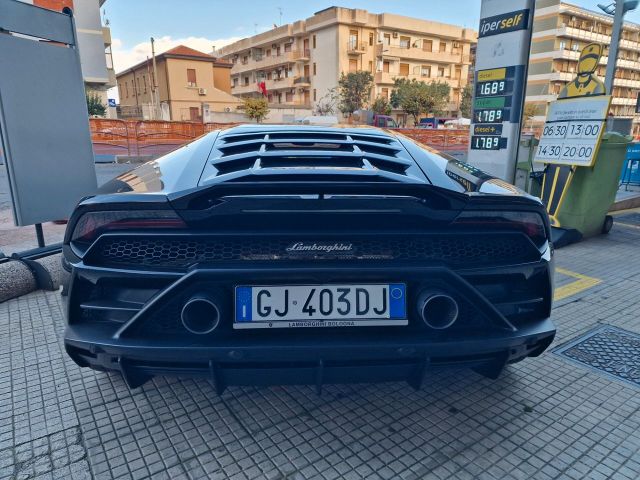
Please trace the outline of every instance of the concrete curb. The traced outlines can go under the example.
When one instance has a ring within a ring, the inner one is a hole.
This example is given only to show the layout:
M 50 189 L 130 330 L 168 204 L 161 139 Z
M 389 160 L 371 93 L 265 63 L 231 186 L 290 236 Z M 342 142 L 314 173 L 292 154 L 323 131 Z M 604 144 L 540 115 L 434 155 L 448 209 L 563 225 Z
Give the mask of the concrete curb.
M 610 209 L 610 211 L 617 211 L 630 209 L 640 207 L 640 194 L 615 202 Z
M 22 262 L 13 260 L 0 264 L 0 303 L 32 292 L 38 289 L 36 280 L 30 268 Z M 52 280 L 54 289 L 59 289 L 60 286 L 66 283 L 69 274 L 62 268 L 61 259 L 61 254 L 59 253 L 36 260 L 39 264 L 43 266 L 49 274 Z

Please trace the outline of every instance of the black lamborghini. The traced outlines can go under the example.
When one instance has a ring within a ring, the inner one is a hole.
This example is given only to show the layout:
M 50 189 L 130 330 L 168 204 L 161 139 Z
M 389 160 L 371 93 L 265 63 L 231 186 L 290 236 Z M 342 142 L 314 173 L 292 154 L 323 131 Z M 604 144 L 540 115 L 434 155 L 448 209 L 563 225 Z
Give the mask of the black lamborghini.
M 107 183 L 96 195 L 82 200 L 70 219 L 64 243 L 64 262 L 71 273 L 65 347 L 78 366 L 121 372 L 129 387 L 139 386 L 155 375 L 203 376 L 211 379 L 220 393 L 227 385 L 316 384 L 405 380 L 418 389 L 428 368 L 467 367 L 495 379 L 506 365 L 541 354 L 552 342 L 556 330 L 550 318 L 553 286 L 553 255 L 548 218 L 541 201 L 462 162 L 441 155 L 397 133 L 370 128 L 248 125 L 213 132 L 159 159 L 145 164 Z

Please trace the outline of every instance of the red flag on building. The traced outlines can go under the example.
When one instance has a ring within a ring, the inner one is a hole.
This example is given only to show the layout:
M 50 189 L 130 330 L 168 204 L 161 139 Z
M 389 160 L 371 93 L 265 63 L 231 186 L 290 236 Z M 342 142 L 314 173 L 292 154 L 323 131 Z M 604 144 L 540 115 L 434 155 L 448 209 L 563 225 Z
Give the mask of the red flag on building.
M 258 89 L 266 98 L 267 94 L 266 83 L 263 81 L 258 83 Z

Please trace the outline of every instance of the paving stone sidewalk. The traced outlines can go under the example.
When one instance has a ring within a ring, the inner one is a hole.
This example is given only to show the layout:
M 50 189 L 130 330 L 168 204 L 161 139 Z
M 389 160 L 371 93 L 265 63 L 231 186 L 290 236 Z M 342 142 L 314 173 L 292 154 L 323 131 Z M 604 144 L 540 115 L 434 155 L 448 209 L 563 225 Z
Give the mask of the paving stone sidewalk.
M 621 218 L 610 234 L 557 251 L 557 265 L 564 270 L 602 281 L 555 303 L 553 317 L 559 329 L 553 347 L 542 356 L 510 366 L 500 379 L 492 382 L 466 370 L 429 373 L 423 389 L 418 392 L 403 384 L 328 386 L 319 397 L 312 387 L 230 388 L 220 397 L 206 380 L 158 378 L 139 389 L 130 392 L 118 376 L 79 368 L 66 357 L 60 340 L 64 327 L 63 302 L 58 292 L 37 292 L 0 305 L 0 479 L 216 478 L 323 479 L 623 479 L 640 479 L 640 389 L 563 359 L 552 350 L 603 323 L 640 334 L 640 222 Z M 558 272 L 558 286 L 567 285 L 579 278 Z

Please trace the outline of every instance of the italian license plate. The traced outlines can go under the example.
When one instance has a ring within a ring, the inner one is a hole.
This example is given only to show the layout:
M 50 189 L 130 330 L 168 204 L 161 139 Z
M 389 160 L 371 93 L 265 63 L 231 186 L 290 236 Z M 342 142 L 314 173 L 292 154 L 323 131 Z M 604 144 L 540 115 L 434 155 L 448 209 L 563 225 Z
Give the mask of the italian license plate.
M 237 286 L 235 293 L 235 321 L 233 325 L 234 329 L 280 328 L 328 327 L 337 327 L 407 325 L 406 304 L 406 288 L 404 284 L 384 284 L 331 285 L 256 286 Z

